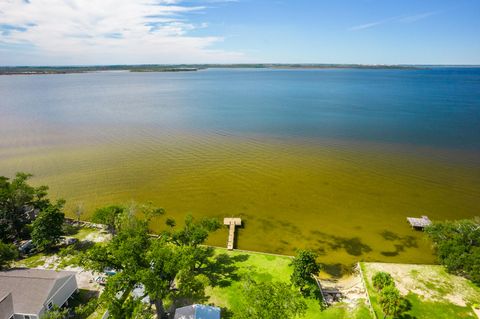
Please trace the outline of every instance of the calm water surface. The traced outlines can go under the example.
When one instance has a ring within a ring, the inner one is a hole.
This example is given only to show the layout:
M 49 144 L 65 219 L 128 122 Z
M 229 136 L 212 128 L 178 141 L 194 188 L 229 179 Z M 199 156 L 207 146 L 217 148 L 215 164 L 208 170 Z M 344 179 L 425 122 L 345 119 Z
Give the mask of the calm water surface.
M 183 73 L 138 73 L 116 72 L 62 75 L 0 76 L 0 175 L 10 175 L 19 170 L 35 173 L 35 183 L 48 183 L 53 196 L 66 198 L 70 208 L 82 203 L 87 210 L 86 217 L 96 207 L 109 203 L 149 200 L 166 208 L 169 214 L 179 219 L 188 213 L 198 216 L 243 216 L 246 227 L 239 232 L 239 248 L 290 254 L 295 247 L 309 247 L 319 250 L 325 263 L 346 264 L 360 259 L 390 261 L 433 262 L 429 242 L 408 227 L 404 217 L 425 214 L 438 220 L 478 216 L 480 204 L 480 68 L 436 68 L 428 70 L 213 70 Z M 212 236 L 212 244 L 225 245 L 226 229 Z

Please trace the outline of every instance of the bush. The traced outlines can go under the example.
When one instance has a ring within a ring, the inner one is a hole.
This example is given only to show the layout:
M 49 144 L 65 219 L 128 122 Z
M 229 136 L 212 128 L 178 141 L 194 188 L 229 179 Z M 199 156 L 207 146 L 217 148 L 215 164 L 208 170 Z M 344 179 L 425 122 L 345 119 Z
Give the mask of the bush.
M 426 228 L 427 235 L 431 238 L 434 243 L 439 261 L 446 267 L 449 272 L 464 276 L 480 286 L 480 220 L 462 220 L 457 221 L 436 222 Z
M 244 283 L 241 294 L 238 299 L 240 307 L 238 312 L 235 312 L 234 319 L 249 319 L 253 318 L 272 319 L 282 318 L 283 319 L 291 319 L 304 316 L 307 310 L 307 306 L 300 293 L 292 289 L 290 285 L 282 282 L 267 282 L 257 283 L 253 281 L 249 281 Z
M 399 316 L 401 314 L 405 311 L 405 303 L 406 305 L 404 298 L 400 294 L 399 290 L 393 285 L 395 284 L 391 284 L 384 287 L 380 292 L 379 298 L 379 302 L 385 315 L 385 317 L 391 315 L 395 317 Z
M 392 277 L 389 273 L 383 272 L 377 272 L 372 278 L 372 282 L 374 287 L 379 291 L 386 287 L 390 285 L 394 285 L 394 281 Z
M 321 266 L 316 262 L 317 257 L 316 253 L 310 250 L 298 250 L 296 255 L 293 259 L 291 265 L 293 267 L 293 271 L 290 279 L 292 284 L 297 287 L 302 291 L 307 287 L 308 287 L 315 283 L 311 275 L 316 275 L 320 272 Z
M 61 210 L 63 206 L 63 202 L 60 202 L 56 205 L 52 205 L 40 213 L 33 223 L 32 226 L 33 228 L 31 236 L 32 236 L 32 240 L 36 247 L 40 250 L 46 250 L 50 249 L 58 243 L 60 239 L 63 234 L 64 214 Z
M 18 256 L 18 251 L 16 247 L 14 245 L 10 244 L 6 244 L 0 241 L 0 270 L 5 268 L 9 266 L 11 262 L 17 258 Z

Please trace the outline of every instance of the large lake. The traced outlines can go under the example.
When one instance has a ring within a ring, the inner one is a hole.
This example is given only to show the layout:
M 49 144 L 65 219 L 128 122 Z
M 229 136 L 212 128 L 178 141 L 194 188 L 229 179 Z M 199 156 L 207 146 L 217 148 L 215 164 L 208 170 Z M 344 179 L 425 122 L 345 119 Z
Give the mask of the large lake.
M 196 72 L 158 73 L 113 72 L 57 75 L 0 76 L 0 175 L 12 176 L 17 170 L 34 173 L 34 184 L 48 183 L 53 197 L 67 199 L 69 213 L 78 203 L 86 207 L 86 218 L 95 207 L 111 203 L 151 202 L 164 208 L 179 221 L 188 213 L 198 216 L 241 216 L 246 224 L 238 236 L 238 248 L 288 254 L 298 247 L 317 248 L 326 264 L 347 264 L 360 259 L 411 262 L 434 262 L 430 244 L 421 233 L 411 230 L 406 221 L 407 216 L 427 215 L 432 219 L 455 219 L 480 215 L 480 68 L 435 68 L 427 70 L 363 70 L 355 69 L 287 70 L 214 69 Z M 225 228 L 211 237 L 211 244 L 225 246 L 227 233 Z

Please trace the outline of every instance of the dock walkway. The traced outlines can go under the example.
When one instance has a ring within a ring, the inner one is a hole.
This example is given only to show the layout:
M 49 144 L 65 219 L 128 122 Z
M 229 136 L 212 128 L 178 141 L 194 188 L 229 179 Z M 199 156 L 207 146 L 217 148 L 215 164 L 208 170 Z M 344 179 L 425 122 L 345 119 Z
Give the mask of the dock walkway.
M 240 226 L 242 222 L 241 219 L 242 218 L 224 218 L 224 225 L 230 226 L 229 227 L 229 232 L 227 245 L 227 249 L 229 250 L 233 250 L 234 246 L 235 228 L 236 226 Z

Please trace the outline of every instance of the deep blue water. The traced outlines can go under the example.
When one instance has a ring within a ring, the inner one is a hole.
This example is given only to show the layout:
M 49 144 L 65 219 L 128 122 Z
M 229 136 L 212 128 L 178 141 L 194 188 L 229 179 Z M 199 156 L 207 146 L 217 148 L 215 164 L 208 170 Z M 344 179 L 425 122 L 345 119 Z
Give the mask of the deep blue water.
M 0 118 L 24 118 L 50 125 L 66 125 L 73 128 L 88 125 L 103 127 L 114 125 L 171 127 L 190 130 L 217 131 L 233 134 L 267 135 L 277 137 L 291 136 L 312 138 L 321 137 L 471 149 L 480 151 L 480 68 L 434 68 L 425 70 L 377 70 L 343 69 L 315 70 L 214 69 L 196 72 L 158 73 L 141 73 L 115 72 L 57 75 L 0 76 Z

